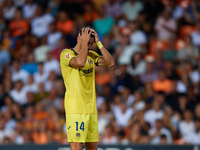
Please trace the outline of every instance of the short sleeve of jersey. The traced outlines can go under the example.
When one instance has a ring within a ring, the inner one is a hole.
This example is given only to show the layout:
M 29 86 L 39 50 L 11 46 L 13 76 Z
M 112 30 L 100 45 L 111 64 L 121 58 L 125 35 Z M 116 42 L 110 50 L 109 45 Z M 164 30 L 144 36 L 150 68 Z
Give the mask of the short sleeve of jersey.
M 76 53 L 75 55 L 74 51 L 67 49 L 66 49 L 62 51 L 60 55 L 60 62 L 65 65 L 68 66 L 70 66 L 70 62 L 72 59 L 72 58 L 76 57 Z
M 97 53 L 93 51 L 89 51 L 89 55 L 93 58 L 94 61 L 96 66 L 98 66 L 98 62 L 99 58 L 103 57 Z

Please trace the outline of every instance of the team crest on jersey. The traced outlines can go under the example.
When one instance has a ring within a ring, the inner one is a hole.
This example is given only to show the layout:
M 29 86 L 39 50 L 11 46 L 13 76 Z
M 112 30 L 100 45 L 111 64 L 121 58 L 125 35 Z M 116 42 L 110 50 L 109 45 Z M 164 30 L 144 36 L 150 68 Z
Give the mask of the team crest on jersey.
M 67 53 L 65 56 L 66 59 L 69 59 L 70 57 L 70 53 Z
M 80 133 L 76 133 L 76 137 L 80 137 L 82 135 Z
M 93 63 L 92 59 L 88 59 L 88 63 L 91 64 Z

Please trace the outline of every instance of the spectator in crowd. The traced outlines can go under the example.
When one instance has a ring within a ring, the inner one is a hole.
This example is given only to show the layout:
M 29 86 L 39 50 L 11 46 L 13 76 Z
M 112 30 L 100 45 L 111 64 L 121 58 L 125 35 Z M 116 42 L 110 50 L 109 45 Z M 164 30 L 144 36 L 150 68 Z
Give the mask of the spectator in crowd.
M 99 9 L 99 18 L 97 20 L 93 21 L 93 24 L 94 28 L 99 35 L 100 33 L 100 36 L 104 36 L 110 32 L 115 22 L 114 19 L 109 16 L 108 17 L 105 13 L 105 8 L 103 7 Z
M 126 108 L 126 102 L 123 100 L 121 100 L 120 105 L 119 107 L 115 107 L 113 110 L 114 115 L 116 119 L 117 124 L 122 127 L 126 127 L 128 124 L 128 123 L 134 112 L 134 109 L 130 108 Z
M 18 9 L 15 11 L 14 20 L 9 23 L 9 27 L 11 32 L 11 36 L 14 37 L 19 37 L 24 35 L 28 32 L 29 26 L 27 22 L 23 18 L 21 10 Z
M 25 19 L 33 19 L 34 16 L 37 8 L 37 4 L 33 2 L 35 1 L 33 0 L 27 0 L 25 6 L 24 4 L 22 8 L 23 12 L 23 15 Z
M 25 63 L 22 67 L 22 69 L 26 71 L 30 74 L 35 74 L 33 73 L 37 72 L 37 64 L 35 62 L 35 58 L 33 53 L 29 53 L 28 57 L 27 55 L 28 59 L 27 57 L 27 63 Z
M 38 63 L 38 73 L 37 71 L 34 75 L 34 79 L 37 84 L 41 83 L 41 82 L 45 83 L 47 81 L 48 75 L 44 70 L 44 66 L 43 62 L 39 62 L 41 63 Z
M 7 0 L 6 3 L 6 4 L 3 10 L 3 14 L 4 18 L 8 21 L 11 21 L 13 18 L 16 10 L 16 6 L 13 4 L 13 0 Z
M 198 20 L 196 21 L 196 30 L 191 34 L 191 37 L 192 37 L 192 43 L 193 43 L 193 45 L 198 46 L 199 47 L 200 46 L 200 40 L 199 39 L 200 38 L 200 20 Z M 200 8 L 199 8 L 199 11 L 200 11 Z M 200 6 L 199 6 L 200 7 Z
M 197 21 L 199 18 L 200 8 L 200 4 L 198 0 L 193 0 L 195 1 L 192 1 L 190 5 L 186 8 L 186 12 L 184 17 L 185 17 L 186 22 L 189 24 L 194 24 L 196 19 Z
M 158 91 L 156 92 L 161 91 L 168 93 L 171 91 L 172 87 L 172 81 L 166 78 L 166 75 L 164 70 L 159 70 L 158 75 L 158 79 L 154 81 L 153 81 L 152 85 L 153 83 L 153 87 L 154 91 Z
M 155 28 L 154 26 L 156 33 L 157 31 L 157 38 L 160 39 L 164 40 L 168 40 L 172 37 L 174 37 L 177 30 L 177 26 L 176 21 L 173 20 L 171 16 L 171 9 L 169 8 L 164 10 L 162 16 L 158 17 L 155 24 Z
M 33 75 L 30 75 L 28 78 L 27 84 L 23 87 L 29 92 L 36 93 L 38 91 L 38 87 L 36 81 L 35 83 Z
M 131 21 L 133 22 L 129 22 L 129 27 L 131 32 L 130 37 L 130 43 L 133 45 L 139 45 L 143 47 L 144 47 L 147 42 L 147 39 L 145 33 L 142 31 L 138 30 L 138 23 L 135 21 Z
M 110 124 L 105 127 L 105 132 L 106 134 L 105 139 L 104 137 L 102 143 L 105 144 L 117 144 L 117 138 L 113 135 L 114 131 L 113 126 Z
M 27 91 L 24 87 L 23 89 L 23 83 L 19 80 L 15 82 L 15 88 L 12 90 L 11 90 L 9 94 L 15 102 L 21 105 L 25 104 L 26 102 L 26 95 Z
M 186 35 L 184 38 L 184 47 L 178 51 L 177 55 L 178 61 L 179 59 L 182 63 L 186 60 L 191 60 L 194 65 L 198 64 L 197 63 L 197 62 L 199 55 L 199 51 L 198 47 L 197 47 L 192 44 L 192 40 L 190 35 Z
M 133 0 L 130 0 L 126 1 L 124 4 L 123 2 L 122 8 L 122 12 L 125 16 L 125 19 L 131 21 L 135 20 L 137 17 L 140 11 L 141 11 L 145 8 L 142 7 L 144 7 L 142 2 Z
M 2 44 L 0 44 L 0 76 L 3 72 L 3 70 L 6 65 L 10 62 L 11 56 L 10 58 L 10 54 L 6 49 L 5 51 L 2 47 Z
M 118 20 L 121 16 L 122 15 L 121 10 L 121 6 L 119 1 L 117 0 L 118 1 L 114 0 L 109 0 L 108 3 L 105 4 L 105 9 L 107 17 L 108 16 L 110 16 L 116 20 Z
M 53 0 L 48 2 L 48 8 L 51 10 L 49 10 L 51 14 L 51 15 L 55 17 L 59 11 L 59 7 L 61 3 L 61 1 L 59 0 Z
M 44 36 L 41 38 L 40 45 L 33 50 L 34 55 L 36 63 L 37 62 L 45 62 L 47 58 L 46 57 L 48 51 L 49 53 L 50 49 L 50 48 L 48 44 L 47 43 L 47 36 Z
M 47 43 L 51 50 L 52 50 L 56 47 L 59 40 L 62 36 L 62 33 L 57 31 L 56 30 L 55 23 L 52 22 L 49 26 L 49 32 L 50 32 L 47 36 Z
M 166 137 L 167 142 L 166 142 L 167 144 L 171 144 L 172 142 L 172 136 L 169 130 L 168 129 L 163 127 L 163 124 L 161 120 L 156 120 L 155 123 L 155 127 L 150 129 L 149 134 L 150 135 L 152 140 L 151 141 L 152 144 L 158 144 L 164 142 L 165 144 L 164 140 L 163 142 L 162 135 L 165 135 Z
M 195 128 L 193 118 L 192 112 L 189 110 L 185 110 L 183 113 L 183 119 L 180 123 L 179 125 L 179 129 L 181 136 L 183 139 L 188 137 L 191 132 L 192 134 L 195 130 Z
M 154 69 L 154 58 L 152 56 L 148 56 L 145 58 L 146 64 L 146 71 L 142 74 L 141 74 L 140 78 L 142 83 L 151 82 L 157 79 L 158 77 L 157 78 L 157 73 Z
M 21 68 L 19 62 L 16 60 L 14 60 L 12 64 L 11 73 L 12 71 L 12 81 L 15 82 L 19 80 L 23 81 L 23 83 L 26 83 L 28 81 L 29 73 L 26 71 L 22 69 Z
M 133 76 L 140 75 L 144 73 L 146 68 L 146 63 L 142 58 L 142 52 L 138 51 L 134 53 L 132 57 L 131 64 L 129 64 L 129 66 L 127 68 L 127 72 Z
M 84 6 L 84 10 L 83 17 L 87 25 L 88 23 L 89 27 L 92 23 L 94 21 L 99 18 L 99 15 L 97 11 L 96 11 L 91 3 L 86 3 Z
M 39 38 L 43 37 L 45 35 L 49 32 L 49 28 L 48 28 L 50 23 L 54 21 L 54 19 L 51 14 L 45 13 L 45 10 L 41 7 L 43 6 L 37 6 L 36 13 L 35 11 L 36 17 L 32 20 L 31 25 L 32 28 L 31 33 Z
M 63 50 L 67 48 L 67 45 L 64 37 L 61 37 L 57 42 L 57 46 L 52 50 L 52 54 L 54 58 L 55 59 L 59 61 L 60 59 L 60 54 Z
M 49 74 L 51 71 L 55 71 L 55 72 L 58 76 L 60 73 L 60 69 L 59 62 L 55 59 L 53 57 L 51 52 L 50 51 L 46 53 L 46 62 L 44 64 L 44 71 L 47 75 L 49 78 Z
M 149 124 L 150 122 L 151 127 L 154 127 L 155 125 L 155 121 L 162 118 L 163 116 L 163 111 L 160 109 L 161 107 L 160 103 L 157 101 L 153 101 L 152 105 L 152 109 L 149 110 L 145 112 L 144 116 L 144 120 L 148 122 Z
M 200 120 L 198 119 L 196 119 L 194 124 L 195 126 L 195 130 L 189 133 L 187 137 L 185 137 L 185 140 L 188 142 L 186 143 L 193 144 L 198 144 L 200 142 L 199 139 L 200 125 Z
M 68 14 L 64 11 L 60 11 L 58 14 L 58 21 L 56 23 L 56 29 L 61 32 L 62 32 L 62 34 L 66 35 L 70 33 L 70 31 L 71 33 L 74 25 L 74 24 L 73 20 L 70 19 Z

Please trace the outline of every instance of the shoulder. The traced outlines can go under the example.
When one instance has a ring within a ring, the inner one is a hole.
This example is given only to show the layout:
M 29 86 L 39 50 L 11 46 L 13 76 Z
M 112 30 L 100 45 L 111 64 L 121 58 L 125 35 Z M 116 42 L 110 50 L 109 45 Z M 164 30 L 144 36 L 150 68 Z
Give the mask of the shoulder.
M 71 49 L 63 49 L 61 53 L 61 55 L 68 54 L 66 53 L 75 54 L 75 51 Z
M 70 58 L 72 56 L 77 55 L 75 51 L 72 49 L 63 49 L 63 50 L 60 55 L 60 58 L 66 57 L 67 59 L 67 57 Z
M 88 55 L 91 57 L 97 56 L 96 57 L 100 56 L 97 52 L 90 50 L 89 49 Z

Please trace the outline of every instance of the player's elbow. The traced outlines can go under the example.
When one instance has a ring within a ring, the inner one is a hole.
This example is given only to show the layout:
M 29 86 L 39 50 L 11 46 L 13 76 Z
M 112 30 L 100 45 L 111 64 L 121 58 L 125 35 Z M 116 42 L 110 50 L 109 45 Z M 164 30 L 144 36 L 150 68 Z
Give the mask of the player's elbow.
M 76 66 L 81 68 L 85 66 L 85 62 L 83 61 L 76 61 Z
M 109 68 L 114 66 L 115 65 L 115 61 L 113 59 L 108 65 Z
M 83 62 L 81 62 L 76 65 L 81 68 L 85 66 L 85 63 Z

